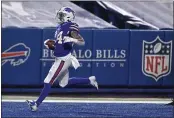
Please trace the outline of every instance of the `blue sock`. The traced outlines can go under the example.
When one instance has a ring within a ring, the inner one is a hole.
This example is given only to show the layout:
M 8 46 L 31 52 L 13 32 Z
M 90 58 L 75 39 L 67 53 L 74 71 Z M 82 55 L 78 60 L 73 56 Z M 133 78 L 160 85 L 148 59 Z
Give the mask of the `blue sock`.
M 42 102 L 48 95 L 50 91 L 51 87 L 51 84 L 47 83 L 44 83 L 44 88 L 43 88 L 41 93 L 39 97 L 36 102 L 37 104 L 38 107 Z
M 69 78 L 68 85 L 82 84 L 90 84 L 90 82 L 89 78 L 85 78 L 77 77 L 71 77 L 73 78 Z

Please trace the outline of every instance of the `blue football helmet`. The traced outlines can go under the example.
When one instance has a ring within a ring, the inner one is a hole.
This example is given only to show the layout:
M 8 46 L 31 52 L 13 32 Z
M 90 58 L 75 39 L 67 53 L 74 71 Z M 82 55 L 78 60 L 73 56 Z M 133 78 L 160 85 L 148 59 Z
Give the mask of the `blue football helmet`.
M 56 22 L 59 24 L 66 22 L 73 21 L 75 18 L 75 13 L 71 8 L 67 7 L 62 7 L 58 12 L 57 10 L 56 17 Z

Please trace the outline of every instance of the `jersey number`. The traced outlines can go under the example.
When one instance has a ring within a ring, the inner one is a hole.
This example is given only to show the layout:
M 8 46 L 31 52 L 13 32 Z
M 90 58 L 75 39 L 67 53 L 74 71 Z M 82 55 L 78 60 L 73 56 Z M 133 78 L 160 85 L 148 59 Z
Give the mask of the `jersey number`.
M 62 44 L 63 39 L 62 38 L 63 31 L 61 31 L 57 36 L 58 44 Z

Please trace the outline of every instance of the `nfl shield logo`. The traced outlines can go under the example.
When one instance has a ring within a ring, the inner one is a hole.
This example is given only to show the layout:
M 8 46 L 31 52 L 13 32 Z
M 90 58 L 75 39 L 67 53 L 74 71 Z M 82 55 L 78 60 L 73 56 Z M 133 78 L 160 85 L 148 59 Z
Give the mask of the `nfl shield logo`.
M 143 44 L 142 61 L 142 70 L 145 75 L 153 78 L 157 81 L 162 77 L 166 76 L 171 73 L 172 50 L 172 40 L 168 42 L 165 42 L 161 40 L 159 36 L 156 39 L 151 42 L 148 42 L 143 40 Z

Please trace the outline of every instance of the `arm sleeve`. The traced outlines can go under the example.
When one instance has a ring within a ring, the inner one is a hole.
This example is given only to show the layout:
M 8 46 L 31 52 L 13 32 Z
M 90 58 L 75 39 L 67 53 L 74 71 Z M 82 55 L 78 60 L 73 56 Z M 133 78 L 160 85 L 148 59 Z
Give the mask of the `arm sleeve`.
M 72 23 L 69 27 L 69 31 L 72 32 L 70 31 L 75 31 L 79 32 L 79 28 L 78 24 L 74 23 Z

